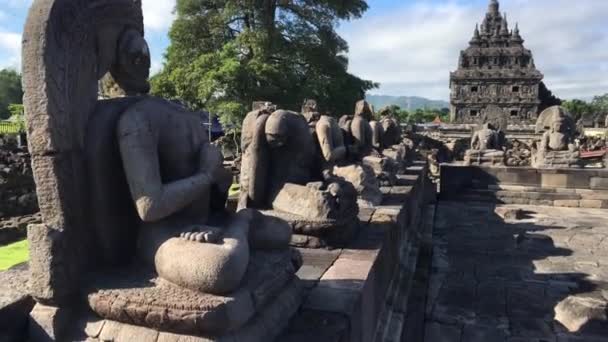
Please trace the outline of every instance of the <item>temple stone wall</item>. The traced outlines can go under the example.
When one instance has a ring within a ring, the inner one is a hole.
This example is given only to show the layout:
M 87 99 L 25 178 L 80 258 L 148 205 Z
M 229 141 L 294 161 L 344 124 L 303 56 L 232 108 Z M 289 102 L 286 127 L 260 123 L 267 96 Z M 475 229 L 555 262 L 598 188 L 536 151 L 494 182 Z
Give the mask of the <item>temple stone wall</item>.
M 35 185 L 30 164 L 30 158 L 29 154 L 25 148 L 19 148 L 15 145 L 11 143 L 0 143 L 0 219 L 31 214 L 38 212 L 38 206 L 35 191 Z
M 442 199 L 451 200 L 463 200 L 505 204 L 539 205 L 560 207 L 589 208 L 608 208 L 608 170 L 587 170 L 573 169 L 556 170 L 525 168 L 491 168 L 448 165 L 441 165 L 441 188 L 440 195 Z

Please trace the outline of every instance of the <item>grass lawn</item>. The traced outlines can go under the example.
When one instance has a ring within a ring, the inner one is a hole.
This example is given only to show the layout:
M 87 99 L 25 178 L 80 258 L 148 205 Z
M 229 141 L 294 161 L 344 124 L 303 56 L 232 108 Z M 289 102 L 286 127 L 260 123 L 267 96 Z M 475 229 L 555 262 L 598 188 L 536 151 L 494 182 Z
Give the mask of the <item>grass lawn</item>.
M 29 257 L 28 244 L 27 239 L 19 242 L 11 244 L 6 246 L 0 247 L 0 271 L 6 270 L 14 266 L 22 263 L 28 261 Z

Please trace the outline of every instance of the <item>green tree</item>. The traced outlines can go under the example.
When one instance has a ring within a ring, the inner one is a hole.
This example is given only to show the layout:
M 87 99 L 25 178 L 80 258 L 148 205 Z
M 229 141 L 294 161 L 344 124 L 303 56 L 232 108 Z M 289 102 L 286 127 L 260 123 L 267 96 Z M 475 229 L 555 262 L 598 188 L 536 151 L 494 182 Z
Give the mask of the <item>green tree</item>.
M 11 104 L 8 106 L 8 110 L 10 114 L 9 121 L 19 125 L 19 130 L 20 132 L 24 132 L 26 128 L 25 124 L 25 120 L 24 107 L 22 104 Z
M 335 31 L 336 24 L 341 20 L 347 20 L 359 17 L 369 8 L 364 0 L 226 0 L 177 0 L 176 19 L 170 30 L 171 43 L 166 54 L 166 60 L 163 70 L 152 79 L 152 92 L 157 95 L 173 99 L 178 99 L 197 109 L 204 108 L 219 115 L 222 122 L 239 125 L 252 102 L 260 100 L 270 101 L 286 109 L 299 109 L 304 98 L 314 98 L 324 108 L 336 116 L 353 112 L 355 101 L 364 97 L 365 92 L 377 85 L 348 73 L 347 44 Z
M 572 100 L 564 101 L 562 105 L 573 117 L 577 121 L 580 119 L 592 119 L 596 113 L 593 105 L 582 100 L 576 99 Z
M 603 115 L 608 114 L 608 94 L 606 94 L 599 96 L 595 96 L 591 103 L 591 104 L 594 108 L 598 115 L 599 114 Z
M 10 117 L 9 106 L 11 104 L 18 104 L 22 103 L 23 93 L 21 83 L 21 76 L 17 71 L 10 69 L 0 70 L 0 120 L 4 120 Z

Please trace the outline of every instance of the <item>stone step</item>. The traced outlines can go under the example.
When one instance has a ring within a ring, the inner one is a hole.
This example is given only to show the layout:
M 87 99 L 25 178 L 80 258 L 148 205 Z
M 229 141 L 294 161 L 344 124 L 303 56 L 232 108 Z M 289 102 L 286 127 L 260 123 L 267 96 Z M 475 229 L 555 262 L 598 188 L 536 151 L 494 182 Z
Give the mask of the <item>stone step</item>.
M 509 185 L 489 185 L 485 187 L 481 186 L 474 186 L 474 189 L 479 190 L 505 191 L 522 192 L 554 193 L 563 194 L 579 194 L 581 199 L 585 199 L 608 200 L 608 191 L 604 190 L 577 189 L 565 188 L 546 188 L 525 186 Z
M 534 189 L 514 191 L 516 189 L 504 190 L 478 189 L 471 189 L 461 193 L 451 194 L 442 194 L 442 199 L 465 201 L 484 202 L 502 204 L 536 205 L 560 207 L 608 209 L 608 198 L 605 194 L 599 193 L 554 192 L 548 191 L 531 191 Z

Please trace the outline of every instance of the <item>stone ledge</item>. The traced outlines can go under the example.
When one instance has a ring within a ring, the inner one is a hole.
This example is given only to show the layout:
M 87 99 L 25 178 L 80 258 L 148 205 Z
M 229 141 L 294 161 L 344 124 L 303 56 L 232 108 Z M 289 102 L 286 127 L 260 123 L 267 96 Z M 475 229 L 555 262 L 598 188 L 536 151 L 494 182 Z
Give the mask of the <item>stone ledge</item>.
M 426 177 L 427 167 L 420 165 L 408 168 L 405 176 L 399 176 L 399 185 L 384 188 L 385 197 L 383 205 L 367 209 L 359 215 L 362 226 L 358 237 L 343 249 L 332 251 L 318 250 L 314 251 L 302 250 L 304 264 L 298 275 L 310 284 L 316 280 L 316 285 L 312 286 L 300 312 L 292 321 L 289 329 L 279 341 L 371 341 L 377 329 L 385 329 L 376 325 L 394 297 L 391 290 L 391 283 L 399 283 L 403 277 L 398 270 L 402 268 L 400 258 L 406 253 L 417 253 L 419 240 L 412 237 L 412 232 L 422 230 L 417 225 L 421 216 L 422 204 L 428 197 L 427 190 L 431 192 L 434 188 L 428 185 Z M 396 322 L 391 327 L 400 331 L 404 321 Z M 412 286 L 411 280 L 400 284 L 406 287 Z

